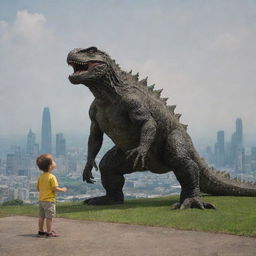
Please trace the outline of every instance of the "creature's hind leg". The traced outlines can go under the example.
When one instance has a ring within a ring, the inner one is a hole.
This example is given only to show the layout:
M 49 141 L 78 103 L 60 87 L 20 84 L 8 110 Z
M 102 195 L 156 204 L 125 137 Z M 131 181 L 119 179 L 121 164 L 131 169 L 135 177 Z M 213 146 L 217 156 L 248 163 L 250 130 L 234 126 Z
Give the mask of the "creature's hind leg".
M 199 177 L 200 172 L 199 168 L 197 164 L 193 159 L 193 147 L 190 138 L 186 138 L 182 132 L 178 130 L 175 130 L 169 135 L 168 140 L 168 145 L 166 159 L 169 164 L 173 167 L 175 175 L 181 186 L 180 201 L 171 208 L 176 209 L 197 208 L 201 209 L 208 208 L 215 208 L 214 206 L 208 203 L 202 202 L 200 198 Z
M 104 156 L 100 162 L 99 167 L 101 175 L 102 184 L 106 191 L 106 195 L 101 197 L 97 197 L 86 200 L 85 201 L 86 204 L 93 205 L 120 204 L 124 203 L 124 196 L 122 191 L 125 181 L 124 174 L 132 172 L 133 167 L 133 163 L 131 160 L 127 160 L 125 155 L 123 151 L 116 146 L 115 146 L 107 152 Z

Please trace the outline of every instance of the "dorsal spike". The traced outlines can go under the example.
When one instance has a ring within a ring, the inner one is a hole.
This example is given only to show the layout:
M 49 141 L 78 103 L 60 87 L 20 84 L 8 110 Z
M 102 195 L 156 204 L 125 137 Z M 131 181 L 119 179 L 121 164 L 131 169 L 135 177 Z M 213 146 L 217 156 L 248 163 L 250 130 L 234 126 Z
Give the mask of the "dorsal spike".
M 173 114 L 176 107 L 176 105 L 170 105 L 172 106 L 168 106 L 169 109 Z
M 166 104 L 168 99 L 169 98 L 161 98 L 164 103 Z
M 139 73 L 138 73 L 133 76 L 136 81 L 138 81 L 139 75 Z
M 185 130 L 187 130 L 188 126 L 189 125 L 183 124 L 182 125 Z
M 146 77 L 146 78 L 141 80 L 139 83 L 140 85 L 147 86 L 147 81 L 148 77 Z
M 182 114 L 178 113 L 176 114 L 175 115 L 178 120 L 179 120 L 181 116 L 181 115 Z
M 132 70 L 131 69 L 128 73 L 128 74 L 132 74 Z
M 158 95 L 160 96 L 162 91 L 164 90 L 162 89 L 157 90 L 153 91 Z
M 149 86 L 148 87 L 149 90 L 153 91 L 153 90 L 155 86 L 155 84 L 153 84 Z

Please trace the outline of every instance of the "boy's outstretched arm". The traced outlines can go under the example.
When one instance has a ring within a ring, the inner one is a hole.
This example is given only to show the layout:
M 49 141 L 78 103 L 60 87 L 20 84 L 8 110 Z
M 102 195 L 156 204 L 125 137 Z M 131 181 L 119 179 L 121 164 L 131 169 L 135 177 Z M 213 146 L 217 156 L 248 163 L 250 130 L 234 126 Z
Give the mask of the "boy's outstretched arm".
M 60 188 L 61 187 L 56 187 L 55 186 L 54 191 L 59 192 L 66 192 L 67 190 L 67 188 L 66 187 Z

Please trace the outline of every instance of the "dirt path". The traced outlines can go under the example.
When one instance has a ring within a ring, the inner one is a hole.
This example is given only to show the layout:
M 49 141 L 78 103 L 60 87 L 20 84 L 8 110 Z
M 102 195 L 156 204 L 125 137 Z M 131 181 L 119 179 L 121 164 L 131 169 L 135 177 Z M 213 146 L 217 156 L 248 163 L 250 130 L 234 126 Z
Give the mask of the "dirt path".
M 183 231 L 166 228 L 153 227 L 136 225 L 118 224 L 88 221 L 71 220 L 59 218 L 55 219 L 55 230 L 61 234 L 61 237 L 55 238 L 38 238 L 34 235 L 37 231 L 37 218 L 20 216 L 0 218 L 0 256 L 27 256 L 31 255 L 42 256 L 80 256 L 84 256 L 88 255 L 93 256 L 155 256 L 161 255 L 162 256 L 194 256 L 204 256 L 208 255 L 217 256 L 241 256 L 256 256 L 256 239 L 230 235 L 209 233 L 205 232 Z

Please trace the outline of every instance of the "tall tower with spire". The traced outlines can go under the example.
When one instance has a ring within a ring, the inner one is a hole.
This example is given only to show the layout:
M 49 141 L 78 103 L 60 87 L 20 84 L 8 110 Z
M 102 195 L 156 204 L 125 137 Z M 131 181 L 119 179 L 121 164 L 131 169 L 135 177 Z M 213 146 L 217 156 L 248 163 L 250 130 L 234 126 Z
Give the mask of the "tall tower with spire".
M 51 124 L 50 111 L 48 107 L 45 107 L 43 111 L 42 121 L 41 138 L 41 153 L 47 153 L 51 154 L 52 152 L 52 139 Z

